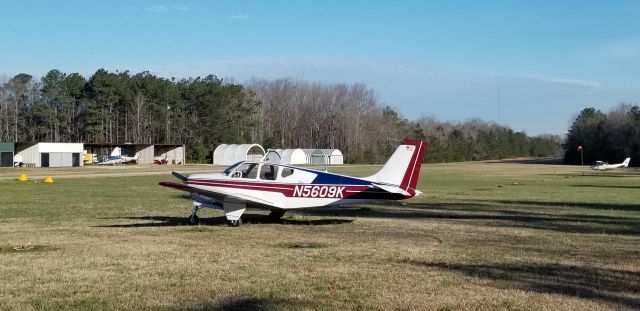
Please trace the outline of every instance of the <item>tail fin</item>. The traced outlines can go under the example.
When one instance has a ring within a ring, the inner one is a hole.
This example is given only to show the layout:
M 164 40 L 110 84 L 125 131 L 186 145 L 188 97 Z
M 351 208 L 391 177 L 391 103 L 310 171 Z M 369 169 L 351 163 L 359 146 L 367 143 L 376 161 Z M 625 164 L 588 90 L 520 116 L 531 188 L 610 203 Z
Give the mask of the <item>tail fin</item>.
M 628 166 L 630 162 L 630 157 L 627 157 L 622 164 L 623 164 L 624 167 L 628 167 Z
M 110 156 L 114 157 L 118 157 L 121 156 L 121 148 L 119 147 L 115 147 L 110 155 Z
M 404 139 L 380 171 L 373 175 L 366 178 L 367 180 L 396 185 L 405 190 L 412 189 L 416 189 L 419 174 L 425 150 L 427 146 L 427 141 Z

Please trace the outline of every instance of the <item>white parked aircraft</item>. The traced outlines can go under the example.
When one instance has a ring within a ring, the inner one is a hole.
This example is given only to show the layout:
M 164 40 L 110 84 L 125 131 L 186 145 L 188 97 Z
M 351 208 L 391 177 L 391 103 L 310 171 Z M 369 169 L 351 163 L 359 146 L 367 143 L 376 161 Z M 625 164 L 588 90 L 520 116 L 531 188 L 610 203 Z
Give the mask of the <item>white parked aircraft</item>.
M 607 170 L 614 169 L 622 167 L 628 167 L 628 166 L 630 162 L 630 158 L 628 156 L 622 163 L 614 164 L 609 164 L 605 162 L 601 161 L 596 161 L 596 165 L 591 168 L 594 170 L 598 170 L 602 171 Z
M 139 156 L 139 151 L 132 157 L 126 155 L 122 155 L 122 149 L 119 147 L 115 147 L 109 157 L 104 159 L 100 162 L 94 163 L 100 165 L 109 165 L 130 164 L 136 164 Z
M 109 157 L 104 156 L 106 157 L 101 161 L 94 164 L 101 165 L 118 165 L 123 163 L 123 161 L 121 155 L 121 148 L 119 147 L 115 147 Z
M 189 192 L 193 203 L 192 215 L 188 218 L 190 224 L 198 223 L 197 211 L 201 208 L 211 208 L 224 210 L 228 225 L 235 226 L 241 225 L 241 217 L 247 206 L 271 210 L 270 218 L 280 219 L 288 209 L 342 205 L 375 201 L 409 199 L 422 193 L 416 189 L 423 156 L 427 143 L 423 141 L 405 139 L 380 171 L 368 177 L 361 178 L 342 175 L 305 168 L 260 161 L 242 161 L 232 165 L 219 173 L 193 174 L 185 177 L 173 171 L 174 176 L 182 180 L 182 183 L 160 182 L 160 185 Z
M 129 164 L 136 164 L 140 153 L 138 152 L 132 157 L 125 155 L 121 155 L 120 157 L 122 161 L 122 163 Z

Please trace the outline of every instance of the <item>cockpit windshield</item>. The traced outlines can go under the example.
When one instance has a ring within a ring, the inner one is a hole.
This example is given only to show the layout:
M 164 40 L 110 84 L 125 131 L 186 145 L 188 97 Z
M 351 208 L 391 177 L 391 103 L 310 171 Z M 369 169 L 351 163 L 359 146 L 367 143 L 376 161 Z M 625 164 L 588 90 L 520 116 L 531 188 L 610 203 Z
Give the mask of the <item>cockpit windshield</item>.
M 245 161 L 240 161 L 226 168 L 223 172 L 224 175 L 228 175 L 238 166 L 244 162 Z

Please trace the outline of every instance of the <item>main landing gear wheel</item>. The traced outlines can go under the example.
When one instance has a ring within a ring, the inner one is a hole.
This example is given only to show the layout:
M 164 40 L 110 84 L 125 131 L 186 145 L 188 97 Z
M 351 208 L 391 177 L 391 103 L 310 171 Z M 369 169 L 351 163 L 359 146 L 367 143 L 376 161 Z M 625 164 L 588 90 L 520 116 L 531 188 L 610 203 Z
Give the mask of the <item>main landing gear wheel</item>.
M 193 225 L 198 224 L 199 220 L 198 216 L 196 214 L 192 214 L 187 220 L 188 220 L 188 224 Z
M 237 219 L 239 220 L 227 220 L 227 224 L 232 227 L 237 227 L 241 225 L 242 223 L 241 219 Z

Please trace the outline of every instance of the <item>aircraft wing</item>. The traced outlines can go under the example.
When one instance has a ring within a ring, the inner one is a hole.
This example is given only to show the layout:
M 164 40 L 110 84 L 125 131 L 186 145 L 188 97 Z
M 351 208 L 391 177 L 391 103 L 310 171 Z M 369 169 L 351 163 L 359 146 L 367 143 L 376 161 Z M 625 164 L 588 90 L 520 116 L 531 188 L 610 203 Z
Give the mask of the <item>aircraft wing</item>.
M 215 200 L 219 202 L 229 201 L 233 201 L 237 203 L 247 203 L 250 205 L 259 205 L 273 207 L 278 207 L 273 202 L 252 196 L 244 194 L 236 193 L 225 193 L 202 189 L 194 187 L 180 183 L 170 182 L 160 182 L 159 185 L 171 188 L 201 195 Z
M 605 162 L 603 161 L 596 161 L 596 164 L 599 165 L 605 164 Z

